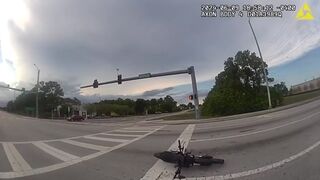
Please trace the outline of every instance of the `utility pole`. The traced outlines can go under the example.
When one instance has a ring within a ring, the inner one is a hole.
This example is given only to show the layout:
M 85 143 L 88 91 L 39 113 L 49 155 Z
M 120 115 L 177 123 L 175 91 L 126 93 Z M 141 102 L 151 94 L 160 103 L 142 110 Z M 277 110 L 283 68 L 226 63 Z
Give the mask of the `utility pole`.
M 264 77 L 266 84 L 268 97 L 269 109 L 273 108 L 272 107 L 271 101 L 271 97 L 269 87 L 268 78 L 267 76 L 265 67 L 262 55 L 257 39 L 254 31 L 250 21 L 250 17 L 248 21 L 249 23 L 249 25 L 253 34 L 255 40 L 259 53 L 260 57 L 262 61 L 262 65 Z
M 37 83 L 36 90 L 37 88 L 36 93 L 36 118 L 39 118 L 39 102 L 38 104 L 39 98 L 39 82 L 40 70 L 35 63 L 34 65 L 37 69 Z

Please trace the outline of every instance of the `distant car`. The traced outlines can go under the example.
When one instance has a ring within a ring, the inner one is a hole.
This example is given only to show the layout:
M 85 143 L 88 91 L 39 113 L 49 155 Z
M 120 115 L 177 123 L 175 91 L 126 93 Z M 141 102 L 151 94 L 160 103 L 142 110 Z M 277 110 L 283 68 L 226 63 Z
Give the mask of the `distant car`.
M 87 115 L 88 120 L 89 119 L 93 119 L 95 117 L 91 115 Z
M 84 119 L 84 117 L 79 115 L 74 115 L 70 117 L 66 120 L 71 121 L 83 121 Z

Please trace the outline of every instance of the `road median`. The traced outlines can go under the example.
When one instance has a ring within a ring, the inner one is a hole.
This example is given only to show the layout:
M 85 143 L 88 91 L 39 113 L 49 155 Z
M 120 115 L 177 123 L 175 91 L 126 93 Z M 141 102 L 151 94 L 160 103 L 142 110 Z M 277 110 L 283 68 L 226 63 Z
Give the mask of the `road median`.
M 299 102 L 288 105 L 282 106 L 276 108 L 259 111 L 241 114 L 239 114 L 228 116 L 219 117 L 203 119 L 198 120 L 194 119 L 178 120 L 173 120 L 153 119 L 148 119 L 145 121 L 149 121 L 155 123 L 164 124 L 174 125 L 185 124 L 193 124 L 206 123 L 223 121 L 240 119 L 256 116 L 263 115 L 271 113 L 288 109 L 307 104 L 320 99 L 320 95 L 319 97 L 317 97 Z M 155 121 L 153 122 L 153 120 L 157 120 Z

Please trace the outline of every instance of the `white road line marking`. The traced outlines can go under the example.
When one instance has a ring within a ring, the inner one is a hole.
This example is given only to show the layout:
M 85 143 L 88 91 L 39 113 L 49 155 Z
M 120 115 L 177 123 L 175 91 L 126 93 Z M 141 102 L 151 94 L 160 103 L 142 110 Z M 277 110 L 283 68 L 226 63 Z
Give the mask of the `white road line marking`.
M 79 158 L 79 157 L 68 153 L 53 147 L 48 145 L 49 144 L 46 144 L 42 142 L 34 142 L 36 143 L 32 143 L 40 149 L 49 154 L 65 162 L 68 161 L 69 161 Z
M 106 138 L 102 137 L 90 136 L 84 136 L 84 138 L 88 139 L 99 140 L 104 141 L 117 142 L 124 143 L 122 142 L 126 142 L 129 141 L 124 139 L 120 139 Z
M 101 133 L 99 134 L 111 136 L 127 137 L 139 137 L 142 135 L 137 135 L 129 134 L 131 135 L 127 134 L 121 134 L 107 133 Z
M 89 134 L 80 136 L 76 136 L 67 138 L 60 138 L 47 140 L 43 140 L 27 141 L 21 141 L 11 142 L 9 143 L 18 144 L 27 144 L 37 142 L 43 142 L 48 143 L 46 142 L 51 142 L 67 139 L 71 139 L 80 138 L 84 136 L 92 136 L 100 134 L 101 133 L 97 133 L 93 134 Z M 115 132 L 115 130 L 108 130 L 110 131 L 105 131 L 105 133 L 109 133 L 114 134 L 110 132 Z M 132 138 L 133 137 L 137 137 L 142 136 L 142 134 L 138 135 L 138 134 L 136 135 L 132 134 Z M 155 128 L 154 130 L 164 127 L 165 126 L 159 126 L 159 128 Z M 0 143 L 6 143 L 6 141 L 0 141 Z M 149 132 L 154 131 L 152 130 L 148 131 L 144 131 L 146 132 Z M 128 132 L 133 132 L 131 131 L 125 131 Z M 128 137 L 131 136 L 131 135 L 128 135 Z M 53 121 L 52 123 L 54 123 Z M 120 126 L 122 126 L 121 124 Z
M 85 148 L 90 149 L 101 151 L 104 151 L 110 148 L 110 147 L 101 146 L 87 143 L 80 142 L 69 139 L 65 139 L 65 140 L 60 141 L 66 143 L 73 145 Z
M 151 131 L 149 130 L 132 130 L 118 129 L 120 130 L 115 130 L 111 132 L 123 132 L 127 133 L 134 132 L 138 132 L 147 133 Z
M 12 143 L 3 143 L 3 145 L 5 152 L 13 170 L 13 171 L 18 172 L 31 170 L 32 168 L 30 166 L 23 158 Z
M 129 144 L 139 140 L 151 134 L 166 126 L 163 126 L 161 127 L 132 140 L 126 142 L 115 146 L 105 151 L 100 151 L 96 153 L 85 156 L 74 160 L 61 163 L 45 167 L 33 169 L 29 171 L 23 172 L 0 172 L 0 178 L 4 179 L 8 179 L 21 177 L 33 175 L 41 174 L 52 171 L 60 169 L 68 166 L 73 165 L 82 161 L 85 161 L 90 159 L 95 158 L 99 156 L 110 152 L 123 147 Z
M 153 130 L 159 127 L 147 126 L 143 127 L 145 126 L 134 126 L 132 127 L 124 128 L 122 129 L 131 130 L 150 130 L 148 131 Z
M 260 173 L 276 168 L 284 165 L 308 153 L 320 145 L 320 141 L 317 142 L 311 146 L 300 152 L 287 158 L 277 162 L 261 167 L 254 169 L 241 172 L 223 175 L 213 176 L 206 177 L 202 177 L 186 178 L 188 180 L 205 180 L 212 179 L 217 180 L 215 179 L 222 180 L 233 179 L 243 177 L 252 175 Z
M 164 162 L 161 160 L 157 160 L 157 161 L 148 171 L 141 179 L 142 180 L 154 180 L 169 179 L 173 179 L 175 171 L 175 168 L 173 164 L 171 164 Z M 193 123 L 192 125 L 188 125 L 187 127 L 181 134 L 176 141 L 172 144 L 168 150 L 177 150 L 178 146 L 178 140 L 179 140 L 183 143 L 185 148 L 188 146 L 190 140 L 195 127 L 195 126 Z
M 316 115 L 320 114 L 320 112 L 319 112 L 312 114 L 299 120 L 294 121 L 278 126 L 267 129 L 262 130 L 258 131 L 255 131 L 247 133 L 236 135 L 227 136 L 214 138 L 201 139 L 191 140 L 191 142 L 197 142 L 210 141 L 214 141 L 228 139 L 241 137 L 246 136 L 262 133 L 263 133 L 274 130 L 281 128 L 298 123 Z

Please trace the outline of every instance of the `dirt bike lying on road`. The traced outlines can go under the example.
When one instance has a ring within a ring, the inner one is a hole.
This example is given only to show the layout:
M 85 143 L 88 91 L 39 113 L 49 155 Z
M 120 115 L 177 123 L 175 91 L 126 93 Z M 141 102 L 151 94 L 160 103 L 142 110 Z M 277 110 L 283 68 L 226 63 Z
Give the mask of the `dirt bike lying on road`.
M 166 151 L 158 153 L 155 153 L 154 156 L 166 162 L 176 164 L 176 168 L 177 166 L 178 168 L 173 179 L 178 178 L 180 179 L 185 177 L 181 175 L 181 171 L 182 167 L 189 167 L 195 165 L 205 166 L 209 166 L 212 164 L 224 164 L 224 159 L 219 159 L 211 157 L 213 156 L 207 155 L 202 156 L 200 155 L 194 155 L 190 153 L 192 152 L 187 152 L 181 144 L 180 140 L 178 140 L 178 151 Z

